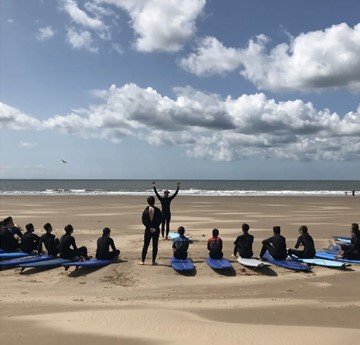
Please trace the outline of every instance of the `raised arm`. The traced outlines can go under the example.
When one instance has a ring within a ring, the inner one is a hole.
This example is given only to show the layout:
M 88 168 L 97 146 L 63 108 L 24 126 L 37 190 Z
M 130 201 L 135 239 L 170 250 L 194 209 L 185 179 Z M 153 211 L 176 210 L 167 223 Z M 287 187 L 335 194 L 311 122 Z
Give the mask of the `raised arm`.
M 162 198 L 159 194 L 156 188 L 156 186 L 155 182 L 152 183 L 153 189 L 158 199 L 161 200 Z

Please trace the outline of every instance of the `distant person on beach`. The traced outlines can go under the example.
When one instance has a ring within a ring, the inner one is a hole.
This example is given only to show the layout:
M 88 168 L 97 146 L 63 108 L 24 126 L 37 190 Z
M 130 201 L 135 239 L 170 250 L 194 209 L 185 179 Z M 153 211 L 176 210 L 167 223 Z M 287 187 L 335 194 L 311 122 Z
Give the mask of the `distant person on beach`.
M 352 196 L 355 197 L 355 190 L 352 190 Z
M 167 190 L 164 191 L 164 195 L 162 198 L 159 194 L 156 188 L 156 183 L 154 182 L 152 183 L 154 191 L 162 206 L 162 213 L 163 217 L 161 225 L 161 230 L 162 238 L 168 239 L 168 237 L 170 230 L 171 213 L 170 208 L 170 204 L 173 199 L 177 196 L 180 186 L 180 182 L 177 183 L 177 188 L 175 192 L 172 196 L 169 196 L 170 192 Z M 166 227 L 166 231 L 165 233 L 165 229 Z
M 119 256 L 120 254 L 120 250 L 116 249 L 114 242 L 114 241 L 110 236 L 111 231 L 108 227 L 104 227 L 102 235 L 97 241 L 96 258 L 100 260 L 113 260 Z M 111 247 L 111 252 L 110 250 Z
M 81 259 L 88 259 L 87 251 L 87 247 L 83 246 L 79 248 L 77 247 L 75 239 L 72 235 L 73 231 L 74 231 L 73 227 L 70 223 L 69 225 L 65 226 L 64 231 L 65 229 L 65 234 L 60 238 L 59 247 L 59 249 L 60 257 L 64 259 L 75 259 L 79 257 Z
M 185 229 L 182 225 L 178 228 L 178 232 L 179 236 L 173 239 L 173 243 L 172 246 L 174 258 L 177 259 L 181 260 L 186 259 L 188 255 L 187 251 L 189 246 L 189 238 L 185 237 Z
M 47 222 L 44 226 L 46 233 L 41 236 L 39 241 L 38 248 L 38 253 L 39 255 L 43 254 L 43 249 L 42 245 L 44 244 L 46 250 L 48 255 L 51 256 L 55 257 L 58 255 L 59 251 L 59 239 L 56 238 L 55 235 L 51 234 L 51 233 L 53 229 L 51 224 Z
M 215 227 L 212 231 L 212 237 L 208 239 L 207 244 L 207 248 L 209 252 L 209 256 L 213 259 L 222 259 L 223 255 L 222 248 L 223 250 L 223 244 L 222 240 L 219 236 L 219 230 Z
M 8 217 L 4 219 L 2 223 L 2 227 L 0 231 L 0 248 L 3 250 L 8 252 L 15 251 L 19 250 L 20 244 L 18 240 L 15 236 L 16 234 L 19 238 L 20 237 L 18 233 L 16 232 L 20 232 L 22 238 L 22 234 L 19 228 L 14 230 L 15 226 L 12 217 Z
M 286 239 L 281 235 L 280 234 L 281 230 L 280 226 L 274 226 L 273 229 L 273 236 L 269 238 L 262 241 L 262 245 L 263 245 L 260 253 L 260 257 L 261 259 L 267 250 L 270 254 L 274 259 L 279 260 L 285 260 L 287 256 Z
M 303 225 L 299 229 L 300 236 L 299 236 L 297 241 L 295 245 L 295 249 L 289 249 L 288 251 L 288 255 L 294 255 L 300 258 L 306 258 L 310 259 L 315 257 L 316 252 L 313 238 L 312 238 L 308 232 L 308 230 L 307 226 Z M 303 250 L 298 250 L 299 246 L 303 246 Z
M 234 243 L 234 249 L 233 256 L 237 257 L 236 256 L 237 253 L 241 258 L 252 258 L 253 254 L 253 250 L 252 247 L 254 239 L 254 236 L 248 233 L 248 232 L 250 228 L 248 224 L 244 223 L 243 225 L 242 223 L 242 235 L 239 235 L 236 239 Z
M 360 260 L 360 233 L 359 226 L 356 222 L 351 225 L 351 243 L 349 244 L 343 244 L 341 245 L 341 249 L 339 253 L 340 254 L 335 257 L 339 258 L 342 258 L 350 260 Z
M 155 207 L 155 197 L 150 195 L 147 199 L 148 206 L 145 209 L 142 214 L 142 222 L 145 227 L 144 238 L 144 243 L 142 251 L 141 262 L 138 264 L 144 265 L 148 249 L 151 239 L 152 241 L 153 250 L 152 255 L 152 264 L 156 266 L 156 258 L 158 250 L 158 241 L 160 233 L 160 225 L 162 221 L 162 213 L 159 208 Z
M 29 254 L 35 251 L 37 251 L 40 238 L 39 236 L 34 233 L 35 229 L 32 223 L 30 223 L 25 226 L 26 230 L 21 239 L 20 249 L 25 253 L 29 253 Z

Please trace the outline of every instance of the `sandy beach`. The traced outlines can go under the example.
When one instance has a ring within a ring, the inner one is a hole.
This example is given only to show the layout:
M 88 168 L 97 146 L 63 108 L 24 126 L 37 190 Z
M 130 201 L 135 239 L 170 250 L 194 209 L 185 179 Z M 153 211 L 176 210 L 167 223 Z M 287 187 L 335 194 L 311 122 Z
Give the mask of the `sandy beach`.
M 29 269 L 20 274 L 20 268 L 1 270 L 0 313 L 0 338 L 1 344 L 85 344 L 91 345 L 100 343 L 129 345 L 158 344 L 265 344 L 334 344 L 358 345 L 360 337 L 360 265 L 353 265 L 345 270 L 330 269 L 314 266 L 310 273 L 299 273 L 274 266 L 264 269 L 251 269 L 243 267 L 232 258 L 233 243 L 244 222 L 249 223 L 251 233 L 255 236 L 254 251 L 258 257 L 262 240 L 272 235 L 272 226 L 280 225 L 288 247 L 294 247 L 300 225 L 307 225 L 318 249 L 328 246 L 331 235 L 349 236 L 351 222 L 360 223 L 360 197 L 185 197 L 180 194 L 172 203 L 172 232 L 182 225 L 193 240 L 188 253 L 196 267 L 194 274 L 185 275 L 175 272 L 168 263 L 172 254 L 170 241 L 161 240 L 159 244 L 158 266 L 151 266 L 150 250 L 145 266 L 138 265 L 143 242 L 142 212 L 146 205 L 146 197 L 140 196 L 0 196 L 0 218 L 11 215 L 23 229 L 27 223 L 33 223 L 37 234 L 43 234 L 43 224 L 50 221 L 57 237 L 61 237 L 65 225 L 72 223 L 77 244 L 87 246 L 91 255 L 95 255 L 95 244 L 104 227 L 110 227 L 115 244 L 121 251 L 120 262 L 98 269 L 65 270 L 61 267 L 48 270 Z M 215 226 L 224 242 L 224 256 L 233 263 L 234 271 L 227 274 L 219 274 L 206 265 L 206 242 Z

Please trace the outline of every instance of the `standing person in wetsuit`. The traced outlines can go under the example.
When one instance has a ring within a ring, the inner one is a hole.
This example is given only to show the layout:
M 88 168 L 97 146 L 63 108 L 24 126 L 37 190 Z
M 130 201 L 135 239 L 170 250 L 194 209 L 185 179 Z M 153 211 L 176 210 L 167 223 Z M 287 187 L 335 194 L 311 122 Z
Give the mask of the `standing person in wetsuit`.
M 219 236 L 219 230 L 215 228 L 212 231 L 212 237 L 208 239 L 207 244 L 207 250 L 208 248 L 210 258 L 219 260 L 222 259 L 223 255 L 222 248 L 223 250 L 223 244 L 222 240 Z
M 280 234 L 281 231 L 280 226 L 274 226 L 273 229 L 273 236 L 269 238 L 262 241 L 263 246 L 260 253 L 260 257 L 261 259 L 267 250 L 270 254 L 274 259 L 279 260 L 285 260 L 287 256 L 286 239 L 281 235 Z
M 307 226 L 302 225 L 299 229 L 300 236 L 299 236 L 297 241 L 295 245 L 295 249 L 289 249 L 288 251 L 288 255 L 294 255 L 300 258 L 310 259 L 315 257 L 316 252 L 314 243 L 313 239 L 308 232 L 308 230 Z M 297 249 L 301 246 L 305 247 L 302 251 Z
M 174 238 L 172 246 L 174 258 L 179 260 L 183 260 L 187 258 L 188 254 L 187 252 L 189 245 L 189 239 L 184 235 L 185 233 L 185 229 L 182 225 L 178 229 L 178 231 L 179 237 Z
M 248 233 L 248 232 L 250 228 L 248 224 L 244 223 L 243 225 L 242 223 L 242 230 L 243 234 L 238 236 L 234 242 L 234 249 L 233 256 L 237 257 L 236 256 L 237 253 L 241 258 L 252 258 L 253 254 L 253 250 L 252 247 L 254 239 L 254 236 Z
M 59 251 L 59 239 L 56 238 L 55 235 L 51 234 L 51 233 L 53 229 L 51 224 L 47 222 L 44 226 L 46 233 L 41 236 L 39 241 L 38 248 L 38 253 L 40 256 L 43 252 L 42 243 L 45 247 L 48 255 L 51 256 L 55 257 L 58 255 Z
M 40 238 L 38 235 L 34 234 L 35 229 L 32 223 L 30 223 L 25 226 L 26 230 L 21 239 L 20 249 L 25 253 L 29 254 L 33 252 L 38 249 L 38 245 Z
M 113 239 L 110 236 L 111 230 L 107 227 L 103 229 L 103 233 L 102 235 L 97 241 L 96 258 L 100 260 L 113 260 L 119 256 L 120 254 L 120 250 L 116 249 Z M 111 252 L 109 249 L 110 247 L 112 250 Z
M 161 225 L 161 230 L 162 238 L 168 239 L 168 237 L 170 230 L 170 223 L 171 217 L 170 204 L 173 199 L 177 196 L 180 186 L 180 182 L 177 183 L 177 188 L 175 192 L 172 196 L 169 196 L 170 192 L 167 190 L 164 191 L 164 197 L 161 197 L 158 192 L 156 188 L 156 183 L 154 182 L 152 183 L 154 191 L 162 206 L 162 213 L 163 217 Z M 166 229 L 166 234 L 165 231 L 165 227 Z
M 59 245 L 59 249 L 60 257 L 64 259 L 74 259 L 77 257 L 88 259 L 87 252 L 87 248 L 84 246 L 78 248 L 76 244 L 75 239 L 72 235 L 73 231 L 74 231 L 73 227 L 70 223 L 69 225 L 65 226 L 64 231 L 65 229 L 65 233 L 60 239 Z
M 341 249 L 339 253 L 340 254 L 335 257 L 339 258 L 342 258 L 350 260 L 360 260 L 360 233 L 359 226 L 356 222 L 351 225 L 351 243 L 349 244 L 345 244 L 341 245 Z
M 19 250 L 20 244 L 18 240 L 15 236 L 16 235 L 20 238 L 22 237 L 22 233 L 21 233 L 20 229 L 15 227 L 12 217 L 8 217 L 4 219 L 2 223 L 2 227 L 0 231 L 0 248 L 5 251 L 10 252 Z
M 142 251 L 141 262 L 139 262 L 140 265 L 144 265 L 147 252 L 151 239 L 152 241 L 153 250 L 152 255 L 152 264 L 157 266 L 156 259 L 158 248 L 158 241 L 160 233 L 160 225 L 162 221 L 162 213 L 159 208 L 155 207 L 155 197 L 150 195 L 147 199 L 148 205 L 145 209 L 142 214 L 142 222 L 145 227 L 144 236 L 144 243 Z

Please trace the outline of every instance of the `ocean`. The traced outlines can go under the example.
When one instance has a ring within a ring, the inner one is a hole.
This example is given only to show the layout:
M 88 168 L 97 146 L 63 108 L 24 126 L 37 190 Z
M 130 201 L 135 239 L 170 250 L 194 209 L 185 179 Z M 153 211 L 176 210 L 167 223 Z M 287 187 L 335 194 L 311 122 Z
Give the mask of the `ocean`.
M 182 180 L 180 190 L 181 195 L 194 196 L 335 196 L 351 196 L 354 190 L 356 195 L 360 195 L 360 181 L 340 180 Z M 52 179 L 38 179 L 34 180 L 26 179 L 2 179 L 0 182 L 0 195 L 148 195 L 153 193 L 151 180 L 104 180 L 76 179 L 72 180 Z M 156 180 L 156 186 L 160 193 L 167 188 L 172 194 L 176 188 L 177 180 Z

